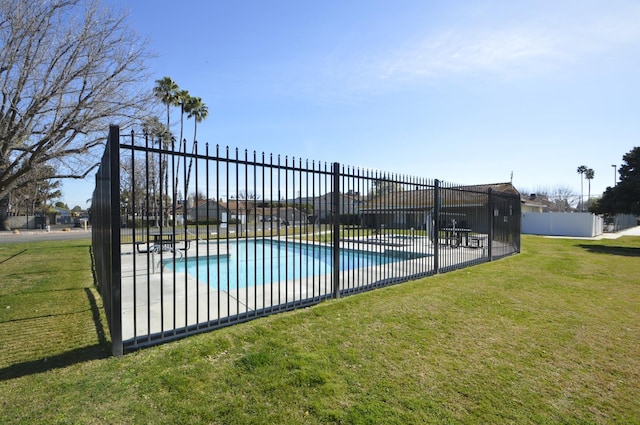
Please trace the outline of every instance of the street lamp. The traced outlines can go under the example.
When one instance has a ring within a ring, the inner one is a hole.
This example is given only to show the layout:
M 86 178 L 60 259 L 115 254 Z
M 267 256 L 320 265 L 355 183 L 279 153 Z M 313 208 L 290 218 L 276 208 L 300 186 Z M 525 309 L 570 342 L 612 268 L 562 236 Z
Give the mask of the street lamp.
M 123 212 L 124 220 L 121 224 L 121 228 L 124 223 L 124 227 L 128 227 L 128 220 L 129 216 L 128 205 L 129 200 L 128 197 L 126 197 L 124 198 L 123 207 Z
M 25 196 L 26 210 L 26 215 L 27 213 L 26 220 L 26 224 L 28 230 L 29 228 L 29 203 L 30 199 L 29 196 Z
M 611 166 L 613 167 L 614 171 L 614 187 L 616 186 L 617 182 L 617 168 L 616 164 L 612 164 Z

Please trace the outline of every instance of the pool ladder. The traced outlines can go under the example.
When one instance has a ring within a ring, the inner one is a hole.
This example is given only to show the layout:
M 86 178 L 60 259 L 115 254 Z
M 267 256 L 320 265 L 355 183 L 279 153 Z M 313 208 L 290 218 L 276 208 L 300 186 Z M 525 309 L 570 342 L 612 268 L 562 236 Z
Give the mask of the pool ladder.
M 152 255 L 152 273 L 156 273 L 156 266 L 155 255 L 164 252 L 169 252 L 173 253 L 174 258 L 177 257 L 176 260 L 178 262 L 184 261 L 184 254 L 182 250 L 167 246 L 158 245 L 153 247 L 150 251 Z M 162 263 L 162 258 L 157 261 L 157 267 L 159 272 L 162 271 L 163 264 Z

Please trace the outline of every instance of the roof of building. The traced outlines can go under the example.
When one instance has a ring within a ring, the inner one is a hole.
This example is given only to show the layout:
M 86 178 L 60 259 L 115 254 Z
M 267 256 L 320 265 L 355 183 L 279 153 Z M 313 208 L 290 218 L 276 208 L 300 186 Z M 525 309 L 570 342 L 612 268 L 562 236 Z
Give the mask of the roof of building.
M 501 193 L 519 195 L 517 189 L 510 183 L 496 183 L 494 184 L 470 185 L 464 185 L 454 186 L 444 185 L 439 187 L 439 196 L 442 207 L 449 207 L 459 205 L 471 206 L 475 205 L 479 206 L 485 204 L 486 195 L 490 189 L 495 193 Z M 420 189 L 401 191 L 393 191 L 370 199 L 363 204 L 361 208 L 372 210 L 405 208 L 416 208 L 433 207 L 434 203 L 434 199 L 435 189 L 430 187 L 426 189 Z

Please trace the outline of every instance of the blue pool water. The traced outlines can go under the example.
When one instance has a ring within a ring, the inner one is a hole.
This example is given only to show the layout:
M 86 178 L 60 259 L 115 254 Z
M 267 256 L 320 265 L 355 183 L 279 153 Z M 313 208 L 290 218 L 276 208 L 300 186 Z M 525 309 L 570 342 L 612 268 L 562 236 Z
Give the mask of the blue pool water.
M 333 261 L 331 249 L 323 246 L 266 240 L 248 240 L 246 241 L 232 241 L 228 243 L 228 255 L 206 256 L 206 248 L 201 249 L 199 258 L 192 257 L 174 264 L 176 272 L 184 272 L 203 282 L 210 276 L 209 284 L 217 289 L 226 290 L 229 285 L 232 289 L 297 279 L 331 273 Z M 348 270 L 391 263 L 415 257 L 400 254 L 388 255 L 363 251 L 342 249 L 340 253 L 340 270 Z M 173 268 L 173 261 L 165 263 L 167 267 Z M 221 242 L 220 247 L 225 246 L 228 242 Z

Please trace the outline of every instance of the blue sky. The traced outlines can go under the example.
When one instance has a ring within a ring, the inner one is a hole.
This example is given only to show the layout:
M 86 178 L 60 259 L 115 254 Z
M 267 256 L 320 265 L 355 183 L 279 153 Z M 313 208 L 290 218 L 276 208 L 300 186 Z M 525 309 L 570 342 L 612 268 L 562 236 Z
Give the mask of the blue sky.
M 622 156 L 640 143 L 640 2 L 636 0 L 436 1 L 347 0 L 343 1 L 244 0 L 196 0 L 179 2 L 160 0 L 102 0 L 106 5 L 129 11 L 129 24 L 141 37 L 149 39 L 149 48 L 157 56 L 149 62 L 151 90 L 155 79 L 168 76 L 207 104 L 210 116 L 198 127 L 198 141 L 307 159 L 332 162 L 465 184 L 479 184 L 511 181 L 522 191 L 568 186 L 580 195 L 579 164 L 595 169 L 591 194 L 599 194 L 614 183 L 613 164 L 621 164 Z M 93 178 L 85 185 L 64 184 L 64 200 L 71 206 L 85 206 L 93 185 Z

